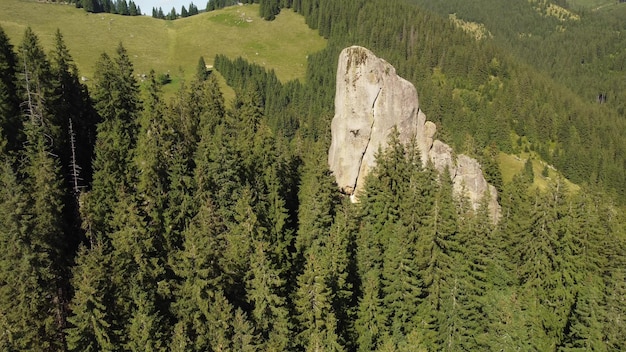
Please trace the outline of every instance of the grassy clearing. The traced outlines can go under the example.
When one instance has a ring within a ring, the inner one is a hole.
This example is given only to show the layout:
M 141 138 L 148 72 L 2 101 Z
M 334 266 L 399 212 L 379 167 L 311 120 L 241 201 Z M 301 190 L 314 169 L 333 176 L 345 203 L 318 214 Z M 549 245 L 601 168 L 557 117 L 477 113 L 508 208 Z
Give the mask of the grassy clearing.
M 28 25 L 37 33 L 45 49 L 52 49 L 55 29 L 60 29 L 82 75 L 88 78 L 93 76 L 96 61 L 103 52 L 113 53 L 120 41 L 126 47 L 138 73 L 148 73 L 152 68 L 158 73 L 169 72 L 174 83 L 165 87 L 166 92 L 175 90 L 182 80 L 189 79 L 194 75 L 199 57 L 203 56 L 207 64 L 211 64 L 216 54 L 223 54 L 233 58 L 240 56 L 250 61 L 274 70 L 280 80 L 304 79 L 307 55 L 325 48 L 326 41 L 315 32 L 307 27 L 302 17 L 289 10 L 285 10 L 272 22 L 263 21 L 258 15 L 258 5 L 235 6 L 174 21 L 157 20 L 147 16 L 131 17 L 106 14 L 90 14 L 69 5 L 39 2 L 31 0 L 0 0 L 0 24 L 16 47 L 20 43 L 25 29 Z
M 546 190 L 550 182 L 554 181 L 558 178 L 564 179 L 568 189 L 575 192 L 579 190 L 580 187 L 566 179 L 556 170 L 548 166 L 548 177 L 542 176 L 542 172 L 546 166 L 546 163 L 538 159 L 538 156 L 533 153 L 521 153 L 519 156 L 510 154 L 500 153 L 497 159 L 501 170 L 504 182 L 507 183 L 511 182 L 514 176 L 523 170 L 525 162 L 529 157 L 532 159 L 534 178 L 533 187 L 542 190 Z
M 607 7 L 615 6 L 617 1 L 613 0 L 567 0 L 568 4 L 571 8 L 575 10 L 579 9 L 590 10 L 596 10 L 601 9 Z
M 568 188 L 574 192 L 578 191 L 581 188 L 567 179 L 557 170 L 542 160 L 540 156 L 531 149 L 531 145 L 525 137 L 521 137 L 521 144 L 517 145 L 518 141 L 520 137 L 512 133 L 511 138 L 512 145 L 517 146 L 518 154 L 507 154 L 502 152 L 498 155 L 497 160 L 499 166 L 505 183 L 511 182 L 514 176 L 521 173 L 528 158 L 531 158 L 533 167 L 534 178 L 533 187 L 542 190 L 548 189 L 549 183 L 559 179 L 563 179 Z M 547 177 L 542 175 L 545 167 L 549 168 Z

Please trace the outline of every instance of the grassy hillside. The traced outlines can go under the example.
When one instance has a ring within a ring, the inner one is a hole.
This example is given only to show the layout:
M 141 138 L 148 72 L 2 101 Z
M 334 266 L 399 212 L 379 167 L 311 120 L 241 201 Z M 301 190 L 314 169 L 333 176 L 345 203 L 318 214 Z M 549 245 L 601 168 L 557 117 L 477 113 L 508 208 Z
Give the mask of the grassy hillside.
M 612 7 L 617 5 L 617 1 L 613 0 L 568 0 L 567 2 L 569 6 L 575 9 L 598 10 Z
M 204 56 L 206 63 L 210 64 L 217 53 L 233 57 L 240 56 L 250 61 L 275 70 L 280 80 L 302 79 L 305 75 L 307 55 L 322 49 L 326 44 L 324 39 L 305 25 L 304 18 L 291 11 L 284 11 L 272 22 L 263 21 L 258 15 L 258 5 L 236 6 L 175 21 L 158 20 L 147 16 L 133 17 L 105 14 L 90 14 L 72 6 L 24 0 L 1 0 L 0 5 L 0 24 L 5 30 L 15 46 L 19 45 L 26 26 L 31 26 L 38 35 L 46 49 L 51 48 L 54 31 L 60 29 L 82 75 L 89 78 L 93 75 L 95 62 L 103 51 L 112 52 L 119 42 L 123 42 L 133 60 L 137 73 L 148 73 L 152 67 L 159 73 L 169 72 L 176 82 L 182 77 L 189 77 L 194 75 L 199 56 Z

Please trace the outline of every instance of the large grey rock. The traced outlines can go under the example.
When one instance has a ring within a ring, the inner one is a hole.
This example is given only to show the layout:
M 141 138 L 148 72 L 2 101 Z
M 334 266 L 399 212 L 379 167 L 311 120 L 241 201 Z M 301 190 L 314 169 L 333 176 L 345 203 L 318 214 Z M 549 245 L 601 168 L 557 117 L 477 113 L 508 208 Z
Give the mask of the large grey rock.
M 393 126 L 398 126 L 401 141 L 408 141 L 416 132 L 418 120 L 418 103 L 417 92 L 411 83 L 397 76 L 394 67 L 373 55 L 369 50 L 361 47 L 351 47 L 341 52 L 336 84 L 335 111 L 336 115 L 331 124 L 332 140 L 329 156 L 329 162 L 339 185 L 344 193 L 353 195 L 363 188 L 363 183 L 368 172 L 375 165 L 375 155 L 379 147 L 385 146 L 387 138 Z
M 400 141 L 405 144 L 415 138 L 425 164 L 430 160 L 439 172 L 448 167 L 454 183 L 455 192 L 468 197 L 475 209 L 486 192 L 491 196 L 490 209 L 494 220 L 499 216 L 499 208 L 496 190 L 487 184 L 477 161 L 464 155 L 455 156 L 451 147 L 440 141 L 434 139 L 436 124 L 426 120 L 426 115 L 420 110 L 417 92 L 412 84 L 397 75 L 394 67 L 365 48 L 354 46 L 343 50 L 339 57 L 336 85 L 335 112 L 331 127 L 332 139 L 328 158 L 330 169 L 334 174 L 341 191 L 356 200 L 359 193 L 363 190 L 365 177 L 375 165 L 375 156 L 379 149 L 387 146 L 388 137 L 394 126 L 398 129 Z

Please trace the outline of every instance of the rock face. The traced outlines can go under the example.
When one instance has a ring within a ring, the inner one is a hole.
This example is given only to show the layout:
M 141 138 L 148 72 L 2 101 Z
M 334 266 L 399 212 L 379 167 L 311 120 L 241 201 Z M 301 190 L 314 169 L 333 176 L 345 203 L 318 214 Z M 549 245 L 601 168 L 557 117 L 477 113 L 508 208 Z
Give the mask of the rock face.
M 485 181 L 480 165 L 476 160 L 464 155 L 455 156 L 451 147 L 438 140 L 434 140 L 436 129 L 435 124 L 426 120 L 425 114 L 420 110 L 417 92 L 412 84 L 397 75 L 394 67 L 365 48 L 354 46 L 343 50 L 339 56 L 336 86 L 335 113 L 331 126 L 332 140 L 329 152 L 329 165 L 342 192 L 351 196 L 354 202 L 364 187 L 365 176 L 375 165 L 375 155 L 379 149 L 386 147 L 388 137 L 394 126 L 398 129 L 400 141 L 406 144 L 415 137 L 425 165 L 430 159 L 436 169 L 442 172 L 445 168 L 449 168 L 455 191 L 468 197 L 475 209 L 488 190 L 490 197 L 489 209 L 494 220 L 499 217 L 499 208 L 496 189 Z

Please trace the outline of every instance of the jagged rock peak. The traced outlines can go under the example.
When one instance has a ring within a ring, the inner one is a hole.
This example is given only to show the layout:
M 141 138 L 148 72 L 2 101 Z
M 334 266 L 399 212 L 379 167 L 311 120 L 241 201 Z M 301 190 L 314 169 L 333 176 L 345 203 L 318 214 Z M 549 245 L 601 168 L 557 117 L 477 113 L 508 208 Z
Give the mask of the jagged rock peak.
M 425 165 L 429 159 L 440 173 L 447 167 L 454 182 L 455 192 L 462 193 L 467 196 L 475 209 L 487 191 L 491 198 L 489 206 L 494 221 L 499 217 L 500 206 L 497 202 L 497 190 L 485 181 L 480 165 L 476 160 L 464 155 L 454 155 L 452 148 L 440 141 L 434 139 L 436 128 L 435 124 L 426 120 L 425 114 L 420 110 L 417 92 L 412 84 L 396 74 L 395 68 L 384 60 L 375 56 L 370 50 L 356 45 L 343 50 L 339 57 L 336 83 L 335 112 L 331 127 L 332 140 L 328 158 L 330 169 L 334 174 L 341 191 L 356 201 L 358 195 L 363 189 L 366 176 L 375 165 L 375 154 L 380 147 L 384 149 L 387 145 L 389 135 L 395 126 L 399 133 L 400 142 L 408 143 L 415 137 Z

